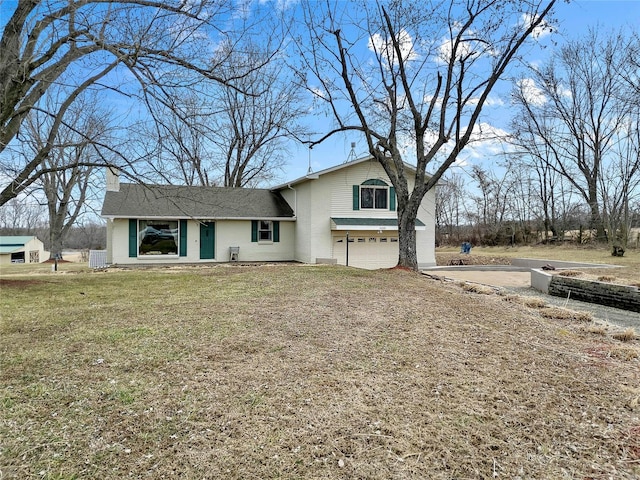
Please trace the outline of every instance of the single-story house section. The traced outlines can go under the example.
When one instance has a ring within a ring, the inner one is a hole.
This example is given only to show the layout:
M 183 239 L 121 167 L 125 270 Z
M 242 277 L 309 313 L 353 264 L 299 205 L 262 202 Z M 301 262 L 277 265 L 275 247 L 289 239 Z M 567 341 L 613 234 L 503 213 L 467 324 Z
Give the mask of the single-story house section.
M 267 189 L 144 185 L 120 183 L 112 171 L 107 171 L 107 189 L 101 215 L 107 219 L 107 261 L 111 264 L 188 263 L 242 261 L 297 261 L 305 263 L 334 263 L 368 269 L 387 268 L 397 265 L 398 256 L 398 233 L 395 191 L 380 164 L 369 157 L 346 163 Z M 430 191 L 424 198 L 417 217 L 416 232 L 418 262 L 421 267 L 435 265 L 435 191 Z
M 45 252 L 43 242 L 39 240 L 36 236 L 0 236 L 0 264 L 25 263 L 40 263 L 48 260 L 48 253 Z

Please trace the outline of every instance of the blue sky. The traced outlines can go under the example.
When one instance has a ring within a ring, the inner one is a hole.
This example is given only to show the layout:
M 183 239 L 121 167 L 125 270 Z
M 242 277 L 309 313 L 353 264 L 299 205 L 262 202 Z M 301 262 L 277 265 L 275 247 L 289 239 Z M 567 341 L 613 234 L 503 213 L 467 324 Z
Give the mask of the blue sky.
M 552 39 L 560 45 L 564 39 L 578 37 L 590 27 L 598 25 L 605 29 L 625 28 L 629 31 L 640 31 L 640 0 L 575 0 L 568 4 L 562 1 L 557 4 L 555 17 L 558 21 L 559 31 Z M 348 158 L 352 150 L 352 141 L 356 144 L 354 150 L 357 158 L 367 154 L 364 142 L 353 134 L 337 134 L 311 150 L 304 145 L 291 143 L 289 147 L 289 160 L 280 180 L 285 181 L 305 175 L 310 167 L 315 172 L 343 162 Z M 508 86 L 503 84 L 501 90 L 496 90 L 492 99 L 492 105 L 487 107 L 482 121 L 496 128 L 503 129 L 507 126 L 510 114 L 507 98 Z M 482 142 L 466 150 L 461 156 L 464 163 L 478 163 L 488 168 L 492 166 L 491 154 L 501 150 L 501 144 L 494 142 Z M 330 130 L 334 125 L 333 120 L 316 113 L 306 122 L 314 132 L 320 136 Z M 0 0 L 0 28 L 7 19 L 9 12 L 13 11 L 16 0 Z M 532 62 L 541 62 L 550 51 L 551 47 L 544 50 L 532 49 L 528 60 Z M 290 6 L 295 4 L 297 0 L 279 0 Z M 265 0 L 252 0 L 262 5 Z
M 566 40 L 579 37 L 591 27 L 598 26 L 602 31 L 624 29 L 629 32 L 640 31 L 640 0 L 575 0 L 570 3 L 560 2 L 557 6 L 555 15 L 559 32 L 546 40 L 548 47 L 542 50 L 534 48 L 526 59 L 531 62 L 542 62 L 553 48 L 550 40 L 560 45 Z M 366 155 L 366 145 L 352 134 L 338 134 L 320 145 L 315 146 L 311 152 L 305 146 L 297 145 L 291 149 L 291 156 L 287 170 L 284 174 L 286 180 L 306 175 L 309 164 L 314 172 L 343 162 L 350 156 L 352 142 L 356 143 L 355 152 L 358 157 Z M 506 129 L 511 114 L 507 99 L 509 85 L 503 84 L 501 89 L 495 90 L 492 105 L 484 110 L 484 121 L 499 129 Z M 496 142 L 488 141 L 479 143 L 461 153 L 462 164 L 477 163 L 489 169 L 493 167 L 492 154 L 502 151 L 503 146 Z M 331 119 L 317 116 L 312 119 L 314 130 L 319 131 L 329 131 L 333 124 Z

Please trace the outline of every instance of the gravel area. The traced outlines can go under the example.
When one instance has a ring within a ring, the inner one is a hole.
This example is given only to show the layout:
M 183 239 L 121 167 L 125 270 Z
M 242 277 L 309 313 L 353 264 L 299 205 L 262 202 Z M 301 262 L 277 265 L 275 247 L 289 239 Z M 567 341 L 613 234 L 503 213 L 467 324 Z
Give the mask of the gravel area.
M 547 295 L 530 287 L 515 287 L 507 289 L 520 295 L 533 296 L 542 298 L 552 305 L 564 307 L 574 310 L 591 312 L 596 319 L 622 327 L 635 327 L 640 333 L 640 314 L 634 312 L 596 304 Z

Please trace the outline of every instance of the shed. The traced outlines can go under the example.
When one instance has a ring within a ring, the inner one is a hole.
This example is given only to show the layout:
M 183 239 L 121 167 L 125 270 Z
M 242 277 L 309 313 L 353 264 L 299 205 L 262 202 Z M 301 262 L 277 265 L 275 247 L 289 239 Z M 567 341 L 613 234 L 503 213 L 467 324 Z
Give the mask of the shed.
M 45 252 L 43 242 L 39 240 L 36 236 L 0 236 L 0 265 L 24 263 L 40 263 L 46 261 L 48 257 Z

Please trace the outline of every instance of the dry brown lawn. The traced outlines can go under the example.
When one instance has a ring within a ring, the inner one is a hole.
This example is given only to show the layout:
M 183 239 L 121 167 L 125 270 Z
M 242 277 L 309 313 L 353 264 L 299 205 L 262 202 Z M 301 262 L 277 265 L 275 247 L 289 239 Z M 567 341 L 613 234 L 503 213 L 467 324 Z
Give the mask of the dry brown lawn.
M 467 292 L 457 285 L 398 270 L 370 272 L 329 266 L 262 265 L 0 276 L 2 318 L 0 326 L 0 479 L 220 478 L 231 479 L 494 479 L 636 479 L 640 477 L 640 380 L 639 339 L 620 341 L 580 320 L 541 317 L 541 305 L 529 306 L 510 297 Z

